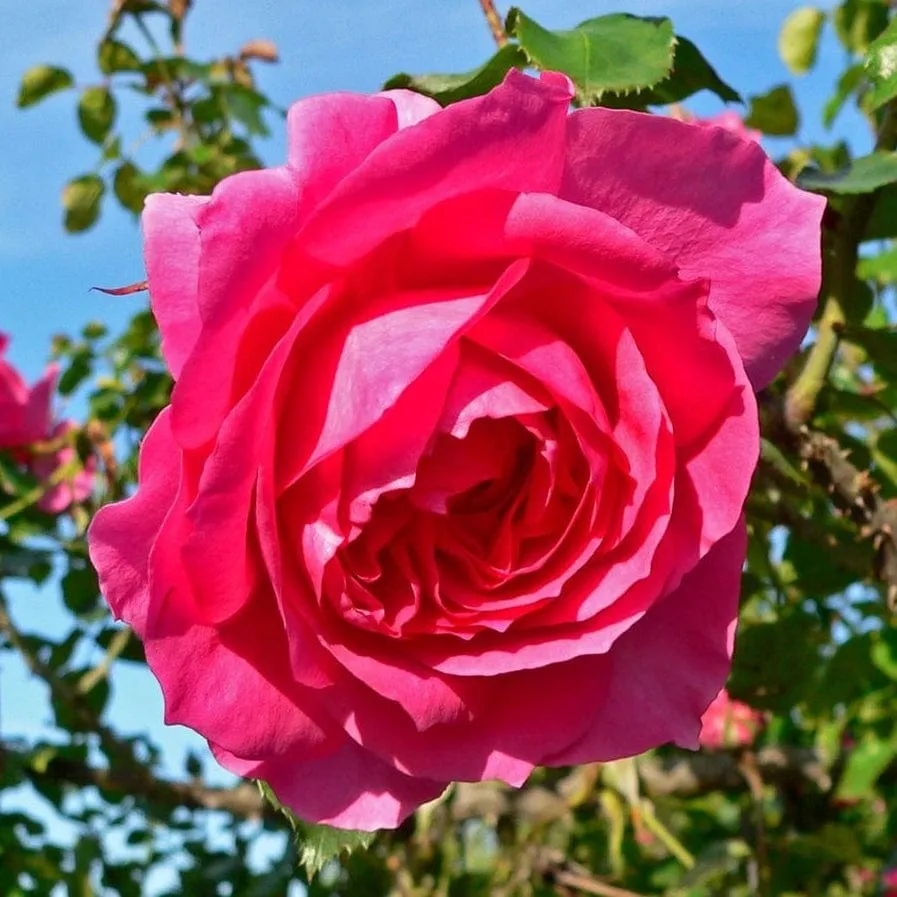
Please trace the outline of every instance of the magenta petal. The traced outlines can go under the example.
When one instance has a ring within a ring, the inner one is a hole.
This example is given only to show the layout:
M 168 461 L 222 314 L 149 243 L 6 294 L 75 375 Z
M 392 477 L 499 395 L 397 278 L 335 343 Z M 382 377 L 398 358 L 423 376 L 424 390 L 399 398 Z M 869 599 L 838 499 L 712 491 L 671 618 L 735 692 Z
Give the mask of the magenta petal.
M 316 339 L 313 331 L 306 342 L 297 345 L 292 387 L 286 395 L 278 438 L 281 449 L 278 472 L 278 485 L 290 485 L 312 467 L 353 440 L 378 421 L 408 387 L 505 295 L 514 289 L 527 273 L 529 262 L 522 260 L 512 263 L 489 291 L 469 293 L 444 288 L 393 293 L 374 310 L 368 308 L 348 319 L 342 327 Z M 402 346 L 401 356 L 396 355 L 396 346 Z
M 607 696 L 595 713 L 591 730 L 578 742 L 546 759 L 548 766 L 612 760 L 637 754 L 670 740 L 686 748 L 696 748 L 702 714 L 724 684 L 729 671 L 738 604 L 741 574 L 746 548 L 746 533 L 743 520 L 730 535 L 719 541 L 693 571 L 686 575 L 678 589 L 666 597 L 618 640 L 610 652 L 612 666 Z
M 684 278 L 711 280 L 710 306 L 731 331 L 755 389 L 766 385 L 798 347 L 815 309 L 821 271 L 820 222 L 825 200 L 794 188 L 779 172 L 759 146 L 716 128 L 699 128 L 659 116 L 597 108 L 577 111 L 569 117 L 566 171 L 560 197 L 601 210 L 615 218 L 676 261 Z
M 368 252 L 385 238 L 411 226 L 436 203 L 485 187 L 520 191 L 555 192 L 563 170 L 563 135 L 571 94 L 565 80 L 549 77 L 537 80 L 512 69 L 503 83 L 486 95 L 457 103 L 386 140 L 353 174 L 345 179 L 304 228 L 301 240 L 303 251 L 322 261 L 342 266 Z
M 299 186 L 287 168 L 242 172 L 221 182 L 197 218 L 201 236 L 202 254 L 200 260 L 197 304 L 202 326 L 197 340 L 183 366 L 173 394 L 173 431 L 183 447 L 194 447 L 210 440 L 228 408 L 239 343 L 265 284 L 274 275 L 284 247 L 300 221 Z M 149 242 L 146 249 L 148 260 L 157 250 Z M 149 286 L 152 294 L 157 288 L 151 276 Z
M 210 202 L 209 197 L 168 194 L 152 194 L 147 197 L 141 220 L 145 243 L 145 259 L 151 291 L 151 306 L 162 336 L 162 351 L 173 377 L 177 378 L 198 337 L 201 325 L 198 301 L 200 251 L 201 247 L 197 213 Z
M 335 93 L 307 98 L 294 103 L 288 114 L 288 164 L 302 182 L 302 205 L 307 210 L 313 209 L 382 142 L 392 136 L 400 126 L 401 117 L 410 117 L 411 111 L 404 111 L 393 98 L 384 94 L 374 97 L 349 93 Z
M 346 736 L 334 728 L 318 708 L 319 699 L 313 690 L 294 684 L 289 669 L 288 650 L 281 620 L 271 593 L 257 595 L 246 615 L 214 628 L 195 623 L 189 612 L 189 599 L 176 589 L 156 601 L 144 635 L 148 665 L 160 683 L 165 698 L 165 723 L 186 725 L 238 757 L 278 757 L 296 749 L 311 757 L 333 750 Z
M 398 113 L 398 125 L 400 129 L 412 126 L 436 113 L 440 112 L 442 108 L 439 103 L 432 99 L 414 91 L 403 89 L 394 89 L 381 92 L 378 96 L 387 97 L 395 106 Z
M 301 753 L 261 763 L 253 769 L 252 775 L 268 782 L 280 801 L 303 819 L 349 829 L 369 831 L 395 828 L 420 805 L 439 796 L 448 783 L 406 776 L 348 738 L 335 752 L 315 759 L 309 759 Z
M 100 589 L 116 617 L 129 623 L 140 636 L 144 637 L 149 604 L 148 583 L 148 558 L 159 531 L 177 493 L 180 463 L 170 424 L 170 409 L 165 408 L 147 432 L 140 450 L 137 492 L 129 499 L 101 508 L 90 525 L 88 537 L 90 559 L 98 573 Z

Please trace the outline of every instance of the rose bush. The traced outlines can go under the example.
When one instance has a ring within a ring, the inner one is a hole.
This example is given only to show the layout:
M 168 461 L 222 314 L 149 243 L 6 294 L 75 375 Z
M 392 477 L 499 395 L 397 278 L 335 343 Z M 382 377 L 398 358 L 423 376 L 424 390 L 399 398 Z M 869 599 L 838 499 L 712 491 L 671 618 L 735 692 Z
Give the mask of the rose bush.
M 524 781 L 535 765 L 610 760 L 669 741 L 696 747 L 701 715 L 726 680 L 746 541 L 741 511 L 759 451 L 754 389 L 766 385 L 801 341 L 816 303 L 822 201 L 793 188 L 756 145 L 729 133 L 642 114 L 593 108 L 569 113 L 571 90 L 565 76 L 512 74 L 490 94 L 445 108 L 411 92 L 320 96 L 297 103 L 289 112 L 289 160 L 283 168 L 233 175 L 209 197 L 151 195 L 143 219 L 151 302 L 175 384 L 172 400 L 145 437 L 136 495 L 101 511 L 91 526 L 91 554 L 111 609 L 136 629 L 166 698 L 166 719 L 198 730 L 227 769 L 268 781 L 281 800 L 306 819 L 365 829 L 393 826 L 453 780 Z

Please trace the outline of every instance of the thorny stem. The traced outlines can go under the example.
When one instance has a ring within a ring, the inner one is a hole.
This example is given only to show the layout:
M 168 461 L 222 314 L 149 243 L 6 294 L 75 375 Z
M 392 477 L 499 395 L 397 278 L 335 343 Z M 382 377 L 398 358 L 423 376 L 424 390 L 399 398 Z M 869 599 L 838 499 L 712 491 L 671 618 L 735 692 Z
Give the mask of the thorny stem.
M 494 0 L 480 0 L 481 7 L 495 41 L 498 47 L 504 47 L 508 42 L 508 37 L 503 25 L 502 20 L 495 6 Z

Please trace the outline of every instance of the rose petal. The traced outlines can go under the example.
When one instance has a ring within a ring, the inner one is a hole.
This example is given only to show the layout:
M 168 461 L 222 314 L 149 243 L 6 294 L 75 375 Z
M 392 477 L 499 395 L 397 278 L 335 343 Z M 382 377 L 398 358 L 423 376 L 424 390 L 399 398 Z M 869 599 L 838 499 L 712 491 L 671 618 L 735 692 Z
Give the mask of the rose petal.
M 117 619 L 125 620 L 143 639 L 149 610 L 148 571 L 148 558 L 159 531 L 177 493 L 179 477 L 178 451 L 172 435 L 170 409 L 165 408 L 146 432 L 141 448 L 138 465 L 138 488 L 135 494 L 126 500 L 102 507 L 94 517 L 88 531 L 89 556 L 99 576 L 100 590 Z
M 185 362 L 198 338 L 201 326 L 198 302 L 201 238 L 196 214 L 211 201 L 211 197 L 189 196 L 157 193 L 147 196 L 141 220 L 145 244 L 145 260 L 150 288 L 151 306 L 161 333 L 163 354 L 173 378 L 177 379 Z
M 345 739 L 344 733 L 331 724 L 318 706 L 325 698 L 294 682 L 289 669 L 288 652 L 282 622 L 271 594 L 257 594 L 245 608 L 245 618 L 238 616 L 215 628 L 195 623 L 189 609 L 189 597 L 177 588 L 156 599 L 143 636 L 148 664 L 161 685 L 165 701 L 165 723 L 186 725 L 216 744 L 241 757 L 277 757 L 298 749 L 311 758 L 331 750 Z
M 677 262 L 685 279 L 711 278 L 710 306 L 732 332 L 755 389 L 765 387 L 800 344 L 816 306 L 821 264 L 819 236 L 824 199 L 798 190 L 781 175 L 759 146 L 717 128 L 698 128 L 660 116 L 595 108 L 574 112 L 568 119 L 567 165 L 560 197 L 601 210 L 620 221 Z
M 395 828 L 420 805 L 439 796 L 448 784 L 403 774 L 348 738 L 341 747 L 326 756 L 310 759 L 302 753 L 263 762 L 252 768 L 252 775 L 267 782 L 282 803 L 304 820 L 357 830 L 370 831 Z
M 289 162 L 286 167 L 239 173 L 220 182 L 208 202 L 195 210 L 195 224 L 200 229 L 199 258 L 191 265 L 198 273 L 198 284 L 192 297 L 203 326 L 176 388 L 174 428 L 183 446 L 196 446 L 208 440 L 227 408 L 234 357 L 247 322 L 265 306 L 259 291 L 278 272 L 285 247 L 314 208 L 399 125 L 396 103 L 382 97 L 364 97 L 348 94 L 334 94 L 306 99 L 292 106 L 288 118 Z M 156 232 L 147 233 L 147 254 L 151 294 L 161 291 L 163 304 L 177 289 L 179 281 L 167 287 L 167 241 L 156 242 Z M 153 280 L 153 269 L 159 271 L 158 283 Z
M 696 748 L 702 714 L 724 683 L 729 672 L 743 563 L 746 549 L 746 531 L 742 521 L 731 534 L 717 544 L 697 567 L 685 577 L 679 588 L 656 606 L 616 642 L 611 652 L 612 668 L 607 696 L 596 709 L 591 729 L 578 743 L 544 760 L 551 766 L 619 759 L 671 741 L 683 747 Z
M 456 103 L 384 142 L 352 176 L 346 178 L 306 225 L 299 242 L 303 254 L 336 265 L 344 265 L 364 255 L 389 236 L 411 227 L 425 211 L 438 202 L 485 186 L 523 191 L 556 191 L 563 168 L 563 135 L 571 94 L 567 78 L 548 73 L 540 81 L 512 69 L 502 84 L 484 96 Z

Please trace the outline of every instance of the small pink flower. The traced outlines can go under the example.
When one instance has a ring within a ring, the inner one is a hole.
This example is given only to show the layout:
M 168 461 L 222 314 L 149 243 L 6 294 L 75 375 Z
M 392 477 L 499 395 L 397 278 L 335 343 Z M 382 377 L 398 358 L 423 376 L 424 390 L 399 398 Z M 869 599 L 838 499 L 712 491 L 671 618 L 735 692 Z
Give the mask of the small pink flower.
M 51 414 L 52 398 L 58 371 L 55 365 L 49 365 L 44 374 L 30 389 L 19 372 L 3 358 L 9 342 L 8 336 L 0 331 L 0 449 L 12 449 L 24 447 L 46 438 L 51 426 Z
M 83 465 L 78 464 L 73 474 L 64 475 L 61 480 L 51 485 L 38 502 L 38 507 L 47 513 L 60 514 L 71 505 L 84 501 L 92 492 L 96 469 L 96 458 L 90 455 Z M 77 454 L 71 443 L 66 443 L 63 447 L 51 452 L 40 453 L 35 450 L 31 453 L 26 463 L 31 472 L 41 480 L 46 482 L 63 467 L 77 460 Z M 56 441 L 67 435 L 75 432 L 77 428 L 73 421 L 67 421 L 56 424 L 47 441 Z
M 700 745 L 711 749 L 743 747 L 752 743 L 763 724 L 763 714 L 743 703 L 732 699 L 724 688 L 716 697 L 702 716 L 702 727 L 699 737 Z

